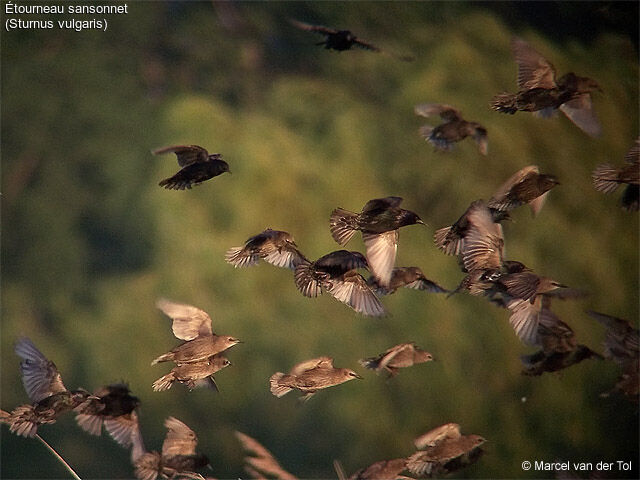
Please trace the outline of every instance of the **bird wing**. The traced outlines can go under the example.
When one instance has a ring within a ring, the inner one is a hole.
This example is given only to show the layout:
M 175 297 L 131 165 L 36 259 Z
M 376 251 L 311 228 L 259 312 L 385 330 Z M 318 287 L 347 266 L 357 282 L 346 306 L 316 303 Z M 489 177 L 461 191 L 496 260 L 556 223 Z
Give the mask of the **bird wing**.
M 137 415 L 134 411 L 129 414 L 104 419 L 104 425 L 106 430 L 115 441 L 126 448 L 135 443 L 135 430 L 138 429 L 138 424 Z
M 445 121 L 462 120 L 461 112 L 453 106 L 447 104 L 429 103 L 425 103 L 414 106 L 414 111 L 416 115 L 427 117 L 438 115 Z
M 48 360 L 35 346 L 29 338 L 23 337 L 16 342 L 15 347 L 16 354 L 22 358 L 20 366 L 24 388 L 32 402 L 38 402 L 50 396 L 68 391 L 63 383 L 60 375 L 54 363 Z
M 319 25 L 314 25 L 299 21 L 295 19 L 289 19 L 289 22 L 295 27 L 302 30 L 307 31 L 318 33 L 325 35 L 329 35 L 338 33 L 338 30 Z
M 152 154 L 157 155 L 172 152 L 176 154 L 179 166 L 184 167 L 196 163 L 202 163 L 207 161 L 209 156 L 207 150 L 202 147 L 195 145 L 176 145 L 162 148 L 153 151 Z
M 592 137 L 596 137 L 600 136 L 602 132 L 602 128 L 593 108 L 590 94 L 584 93 L 562 104 L 559 108 L 565 115 L 570 120 L 583 131 Z
M 635 142 L 635 143 L 627 153 L 625 156 L 625 162 L 631 164 L 636 164 L 640 163 L 640 137 Z
M 390 282 L 392 273 L 396 258 L 398 238 L 399 236 L 398 230 L 393 230 L 378 234 L 376 233 L 363 232 L 362 236 L 366 249 L 366 257 L 371 271 L 378 281 L 381 286 L 388 287 Z
M 172 330 L 176 338 L 188 341 L 195 339 L 195 337 L 212 335 L 211 319 L 207 313 L 191 305 L 176 303 L 162 298 L 156 301 L 156 307 L 172 319 Z
M 396 357 L 400 354 L 409 350 L 415 350 L 415 343 L 411 342 L 412 343 L 405 343 L 396 345 L 387 350 L 383 355 L 381 360 L 379 363 L 379 367 L 382 368 L 386 367 Z
M 330 357 L 324 356 L 304 361 L 297 364 L 290 370 L 289 375 L 295 376 L 299 376 L 303 373 L 307 371 L 318 367 L 327 368 L 333 368 L 333 359 Z
M 500 210 L 511 210 L 511 204 L 506 201 L 513 187 L 523 182 L 524 180 L 532 175 L 537 175 L 539 172 L 539 167 L 536 165 L 529 165 L 519 170 L 506 180 L 495 192 L 487 204 L 490 208 L 494 208 Z
M 368 264 L 366 259 L 360 252 L 342 250 L 338 250 L 330 253 L 322 257 L 315 262 L 316 267 L 324 268 L 338 267 L 344 271 L 347 271 L 361 268 L 368 269 Z
M 552 64 L 534 49 L 529 43 L 522 39 L 515 37 L 511 43 L 511 47 L 518 65 L 518 85 L 521 90 L 529 90 L 535 88 L 551 89 L 556 87 L 555 76 L 555 70 Z
M 475 128 L 475 132 L 472 137 L 476 143 L 480 153 L 486 156 L 488 153 L 488 137 L 487 130 L 483 127 L 480 126 Z
M 367 50 L 377 52 L 381 52 L 383 51 L 379 48 L 367 42 L 357 38 L 354 41 L 354 45 Z
M 167 457 L 177 455 L 194 455 L 198 441 L 195 433 L 184 423 L 173 417 L 170 417 L 165 420 L 165 426 L 168 430 L 162 448 L 162 456 Z
M 427 447 L 432 447 L 446 439 L 453 439 L 461 437 L 460 425 L 456 423 L 448 423 L 433 429 L 418 437 L 414 440 L 414 444 L 417 449 L 421 450 Z
M 469 228 L 463 244 L 461 253 L 464 266 L 467 272 L 491 269 L 497 269 L 501 267 L 503 262 L 504 248 L 504 242 L 501 225 L 498 223 L 494 223 L 490 211 L 483 202 L 475 203 L 469 211 L 467 218 L 469 223 Z
M 528 345 L 534 345 L 538 344 L 538 337 L 539 315 L 541 308 L 541 301 L 538 297 L 534 303 L 532 303 L 524 299 L 516 298 L 510 300 L 507 304 L 507 308 L 511 311 L 511 315 L 509 321 L 515 332 L 522 342 Z
M 330 280 L 327 290 L 332 296 L 341 302 L 347 304 L 357 312 L 369 316 L 381 316 L 386 313 L 385 309 L 371 288 L 363 277 L 354 270 L 350 270 L 339 278 Z
M 401 197 L 393 196 L 388 197 L 369 200 L 365 205 L 362 210 L 362 214 L 373 212 L 379 210 L 385 210 L 389 208 L 399 207 L 403 200 Z

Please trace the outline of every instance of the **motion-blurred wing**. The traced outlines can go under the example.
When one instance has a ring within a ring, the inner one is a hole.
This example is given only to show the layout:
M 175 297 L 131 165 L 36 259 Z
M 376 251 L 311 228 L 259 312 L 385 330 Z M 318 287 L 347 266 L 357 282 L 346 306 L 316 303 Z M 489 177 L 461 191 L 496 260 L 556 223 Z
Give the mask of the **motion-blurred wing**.
M 527 90 L 537 88 L 551 89 L 556 87 L 555 76 L 555 71 L 554 66 L 524 40 L 516 37 L 511 41 L 511 47 L 518 65 L 518 85 L 521 90 Z
M 156 303 L 156 307 L 173 320 L 172 326 L 172 330 L 176 338 L 188 341 L 200 336 L 212 335 L 211 319 L 207 313 L 191 305 L 177 303 L 161 298 Z
M 53 395 L 67 391 L 63 383 L 60 375 L 54 363 L 48 360 L 35 346 L 29 338 L 23 337 L 16 342 L 15 347 L 16 354 L 22 358 L 20 366 L 24 388 L 32 402 L 38 402 Z

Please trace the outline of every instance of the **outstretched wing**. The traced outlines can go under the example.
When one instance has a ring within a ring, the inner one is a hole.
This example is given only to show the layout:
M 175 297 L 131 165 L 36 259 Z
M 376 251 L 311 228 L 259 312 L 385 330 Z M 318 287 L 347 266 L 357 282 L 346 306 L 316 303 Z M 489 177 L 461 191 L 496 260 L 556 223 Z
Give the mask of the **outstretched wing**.
M 289 22 L 295 27 L 302 30 L 307 31 L 318 33 L 325 35 L 329 35 L 338 33 L 338 30 L 319 25 L 314 25 L 303 22 L 293 19 L 289 19 Z
M 416 115 L 427 117 L 438 115 L 445 121 L 462 120 L 461 112 L 453 106 L 447 104 L 429 103 L 415 105 L 414 110 Z
M 176 303 L 162 298 L 156 301 L 156 307 L 159 309 L 173 320 L 172 327 L 172 331 L 177 338 L 187 341 L 192 340 L 199 336 L 203 336 L 212 335 L 211 319 L 207 313 L 191 305 Z
M 511 47 L 518 65 L 518 85 L 521 90 L 527 90 L 537 88 L 551 89 L 556 87 L 555 76 L 555 71 L 554 66 L 524 40 L 516 37 L 511 41 Z
M 209 156 L 207 150 L 202 147 L 195 145 L 177 145 L 173 146 L 170 146 L 157 149 L 152 152 L 155 155 L 157 155 L 171 152 L 176 154 L 179 166 L 184 167 L 191 164 L 206 162 Z
M 16 342 L 15 347 L 16 354 L 22 358 L 20 366 L 24 388 L 32 402 L 38 402 L 53 395 L 67 391 L 63 383 L 60 375 L 54 363 L 48 360 L 35 346 L 29 338 L 23 337 Z
M 173 417 L 170 417 L 165 420 L 165 426 L 168 430 L 162 448 L 162 457 L 168 457 L 178 455 L 194 455 L 198 441 L 195 433 L 184 423 Z

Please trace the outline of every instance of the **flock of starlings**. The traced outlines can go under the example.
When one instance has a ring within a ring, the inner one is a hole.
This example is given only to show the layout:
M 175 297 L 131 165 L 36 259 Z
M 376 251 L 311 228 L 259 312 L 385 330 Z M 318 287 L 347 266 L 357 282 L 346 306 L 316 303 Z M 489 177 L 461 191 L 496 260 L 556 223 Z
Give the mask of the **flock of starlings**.
M 590 357 L 603 357 L 576 341 L 573 330 L 551 311 L 551 300 L 581 296 L 585 293 L 538 274 L 520 262 L 503 258 L 504 241 L 501 224 L 512 210 L 528 203 L 534 215 L 539 212 L 549 191 L 560 183 L 553 175 L 543 174 L 533 164 L 518 171 L 501 186 L 487 202 L 476 199 L 453 225 L 436 230 L 433 241 L 444 254 L 456 256 L 465 277 L 453 292 L 428 279 L 419 267 L 395 267 L 399 228 L 424 222 L 414 212 L 400 208 L 402 197 L 370 199 L 358 214 L 338 207 L 330 215 L 330 235 L 342 247 L 360 230 L 367 253 L 336 249 L 314 261 L 307 259 L 288 232 L 268 229 L 249 238 L 242 246 L 229 248 L 224 259 L 235 267 L 250 267 L 262 261 L 293 270 L 295 287 L 306 297 L 316 297 L 324 291 L 362 315 L 379 316 L 387 314 L 378 296 L 391 294 L 401 287 L 451 295 L 465 290 L 509 311 L 509 322 L 523 343 L 540 347 L 540 351 L 522 358 L 526 376 L 561 370 Z M 56 367 L 26 337 L 16 341 L 15 352 L 22 360 L 20 366 L 24 387 L 32 403 L 19 406 L 10 412 L 0 410 L 0 420 L 18 435 L 34 437 L 40 425 L 52 423 L 64 412 L 74 411 L 78 425 L 90 434 L 100 435 L 103 427 L 120 445 L 131 449 L 131 457 L 137 479 L 178 478 L 204 478 L 195 471 L 209 464 L 206 456 L 196 451 L 197 437 L 189 427 L 172 416 L 165 421 L 167 432 L 161 451 L 146 451 L 141 437 L 136 410 L 140 403 L 125 384 L 111 384 L 90 393 L 85 390 L 68 391 Z M 546 117 L 560 110 L 581 129 L 592 137 L 600 134 L 600 126 L 592 107 L 591 92 L 600 88 L 594 80 L 569 73 L 557 79 L 553 65 L 524 40 L 515 37 L 511 44 L 518 67 L 518 92 L 497 94 L 490 107 L 501 113 L 529 112 Z M 151 363 L 174 362 L 175 368 L 151 384 L 154 391 L 168 390 L 176 381 L 192 389 L 203 385 L 218 390 L 213 375 L 230 364 L 225 351 L 242 341 L 231 336 L 214 334 L 209 315 L 196 307 L 161 299 L 155 305 L 172 320 L 173 335 L 184 342 Z M 425 478 L 447 474 L 474 462 L 480 457 L 485 439 L 478 435 L 462 435 L 458 424 L 446 423 L 415 439 L 416 451 L 407 457 L 377 462 L 352 474 L 351 479 Z M 637 403 L 639 391 L 639 333 L 627 321 L 597 312 L 588 313 L 606 327 L 604 357 L 617 363 L 623 370 L 614 389 Z M 301 361 L 286 374 L 278 371 L 269 378 L 270 392 L 277 397 L 299 389 L 305 402 L 319 390 L 362 377 L 352 369 L 334 367 L 331 356 Z M 425 117 L 440 116 L 444 123 L 420 127 L 420 134 L 438 150 L 448 151 L 467 136 L 473 137 L 481 154 L 486 155 L 489 146 L 486 127 L 463 119 L 461 112 L 451 105 L 429 103 L 415 106 L 415 113 Z M 181 170 L 158 184 L 164 188 L 185 190 L 230 170 L 220 154 L 211 154 L 198 145 L 159 148 L 154 154 L 175 153 Z M 623 209 L 638 211 L 640 175 L 640 138 L 625 156 L 624 166 L 599 165 L 592 174 L 595 188 L 607 194 L 626 184 L 622 200 Z M 432 355 L 411 342 L 393 346 L 376 357 L 359 360 L 363 367 L 395 376 L 399 369 L 432 360 Z M 246 453 L 244 470 L 254 478 L 294 479 L 261 444 L 246 434 L 235 432 Z M 324 48 L 342 51 L 355 46 L 377 52 L 386 52 L 346 31 L 291 21 L 296 28 L 324 35 Z M 347 478 L 338 460 L 333 464 L 340 479 Z M 371 272 L 367 279 L 358 270 Z M 409 62 L 411 57 L 396 56 Z

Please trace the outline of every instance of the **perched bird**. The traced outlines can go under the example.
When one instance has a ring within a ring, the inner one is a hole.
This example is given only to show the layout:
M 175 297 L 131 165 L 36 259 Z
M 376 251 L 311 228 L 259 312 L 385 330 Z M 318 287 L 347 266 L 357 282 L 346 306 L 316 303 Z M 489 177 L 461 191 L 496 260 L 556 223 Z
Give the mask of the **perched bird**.
M 295 267 L 295 282 L 298 289 L 302 294 L 308 297 L 316 297 L 321 294 L 323 289 L 340 301 L 348 305 L 357 312 L 365 315 L 374 316 L 384 315 L 386 311 L 367 282 L 356 270 L 360 268 L 368 269 L 368 265 L 364 256 L 358 252 L 352 252 L 344 250 L 339 250 L 330 253 L 313 262 L 306 259 Z
M 455 143 L 461 141 L 469 136 L 473 138 L 477 145 L 479 150 L 482 155 L 487 155 L 488 149 L 487 131 L 485 127 L 476 122 L 470 122 L 463 119 L 461 112 L 451 105 L 432 103 L 427 103 L 414 106 L 414 113 L 427 118 L 438 114 L 444 122 L 435 127 L 429 125 L 425 125 L 420 128 L 420 132 L 421 136 L 439 150 L 444 151 L 450 151 L 453 147 Z
M 293 19 L 289 19 L 292 25 L 301 30 L 317 33 L 325 36 L 325 40 L 321 42 L 316 43 L 316 45 L 323 45 L 325 49 L 331 49 L 339 52 L 351 49 L 352 46 L 375 52 L 387 54 L 389 53 L 373 45 L 358 38 L 350 30 L 339 30 L 319 25 L 312 25 Z M 389 54 L 395 57 L 404 61 L 414 61 L 413 56 Z
M 98 389 L 81 404 L 74 409 L 78 425 L 84 430 L 93 435 L 101 435 L 103 423 L 105 428 L 114 439 L 124 447 L 128 447 L 131 443 L 130 434 L 122 436 L 119 432 L 126 431 L 131 419 L 131 414 L 140 404 L 139 398 L 132 396 L 127 384 L 119 383 L 105 386 Z
M 213 374 L 232 364 L 223 354 L 216 354 L 205 360 L 194 363 L 183 363 L 175 367 L 167 374 L 155 381 L 152 386 L 154 391 L 162 391 L 170 389 L 174 382 L 178 382 L 184 384 L 191 390 L 195 388 L 204 386 L 218 391 Z
M 333 359 L 329 357 L 320 357 L 302 362 L 294 366 L 288 374 L 277 372 L 270 377 L 270 390 L 273 395 L 279 398 L 288 393 L 294 389 L 298 389 L 305 394 L 301 398 L 302 401 L 306 401 L 319 390 L 337 385 L 356 378 L 361 379 L 363 378 L 354 371 L 346 368 L 335 368 L 333 365 Z
M 625 156 L 625 160 L 626 164 L 621 167 L 617 168 L 608 164 L 601 164 L 593 171 L 592 175 L 594 186 L 597 190 L 608 194 L 616 191 L 621 184 L 626 184 L 622 199 L 622 205 L 625 210 L 630 211 L 638 211 L 640 204 L 640 138 L 638 138 Z
M 451 423 L 439 427 L 419 437 L 414 443 L 422 449 L 408 457 L 406 465 L 408 472 L 421 477 L 434 477 L 448 474 L 474 463 L 479 459 L 483 452 L 481 446 L 487 441 L 482 437 L 474 434 L 462 436 L 459 425 Z
M 15 345 L 15 353 L 22 358 L 20 365 L 23 385 L 30 399 L 34 403 L 19 406 L 9 413 L 5 412 L 3 416 L 3 422 L 9 425 L 11 432 L 26 437 L 32 437 L 36 435 L 39 425 L 54 423 L 60 415 L 77 407 L 89 397 L 89 392 L 83 390 L 69 391 L 64 385 L 55 364 L 47 359 L 35 346 L 29 338 L 23 337 L 18 340 Z
M 369 200 L 363 208 L 361 213 L 354 213 L 341 208 L 334 209 L 330 218 L 330 228 L 332 236 L 337 243 L 343 246 L 351 239 L 357 230 L 361 231 L 366 250 L 366 258 L 372 272 L 381 286 L 388 287 L 395 262 L 399 234 L 398 229 L 404 226 L 416 224 L 425 224 L 418 215 L 411 211 L 400 208 L 402 197 L 390 197 Z
M 388 287 L 382 287 L 373 275 L 368 278 L 367 283 L 378 295 L 386 295 L 395 293 L 398 288 L 404 287 L 417 290 L 426 291 L 432 293 L 446 293 L 450 291 L 427 278 L 419 267 L 393 267 L 391 278 Z
M 279 480 L 298 480 L 295 476 L 283 469 L 273 455 L 269 451 L 253 438 L 236 430 L 235 435 L 240 442 L 245 453 L 244 462 L 244 468 L 247 473 L 255 479 L 272 478 Z
M 390 348 L 383 353 L 375 357 L 359 360 L 359 363 L 366 368 L 374 370 L 377 372 L 384 370 L 392 377 L 397 375 L 399 369 L 409 367 L 416 364 L 428 362 L 433 360 L 433 356 L 429 353 L 416 346 L 417 345 L 413 342 L 396 345 Z
M 241 342 L 236 338 L 225 335 L 217 335 L 212 332 L 211 319 L 207 313 L 191 305 L 175 303 L 165 299 L 161 299 L 156 302 L 156 307 L 172 319 L 172 330 L 176 338 L 186 341 L 169 352 L 160 356 L 153 360 L 152 365 L 162 362 L 172 361 L 179 365 L 187 363 L 199 363 Z
M 580 77 L 571 72 L 557 79 L 554 66 L 524 40 L 519 38 L 514 38 L 511 43 L 511 47 L 518 65 L 518 84 L 519 90 L 516 94 L 504 93 L 494 96 L 491 107 L 498 112 L 513 114 L 517 111 L 537 112 L 542 116 L 551 116 L 558 108 L 576 125 L 586 133 L 592 136 L 599 136 L 601 132 L 601 126 L 592 108 L 591 93 L 595 90 L 601 90 L 596 81 L 587 77 Z
M 169 189 L 183 190 L 188 189 L 225 172 L 230 172 L 229 165 L 222 159 L 220 154 L 210 154 L 202 147 L 195 145 L 178 145 L 161 148 L 151 152 L 156 155 L 172 152 L 176 154 L 179 165 L 182 169 L 172 176 L 159 182 L 159 186 Z
M 234 247 L 228 250 L 225 255 L 225 260 L 236 268 L 254 266 L 262 259 L 271 264 L 280 267 L 288 268 L 293 270 L 299 264 L 306 259 L 299 251 L 293 238 L 288 232 L 273 230 L 269 228 L 264 231 L 248 239 L 243 247 Z
M 198 440 L 196 434 L 184 423 L 173 417 L 168 417 L 164 424 L 167 429 L 167 433 L 162 446 L 162 452 L 153 451 L 147 452 L 144 446 L 137 421 L 136 415 L 131 434 L 132 442 L 132 453 L 131 457 L 137 480 L 155 480 L 159 477 L 166 478 L 203 478 L 194 471 L 209 465 L 208 458 L 204 455 L 196 452 Z

